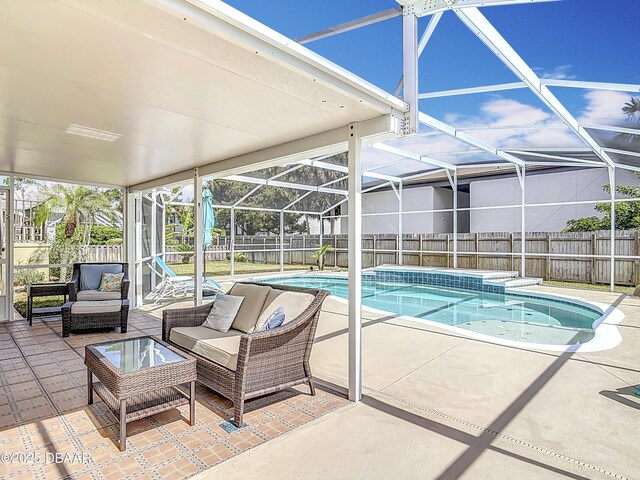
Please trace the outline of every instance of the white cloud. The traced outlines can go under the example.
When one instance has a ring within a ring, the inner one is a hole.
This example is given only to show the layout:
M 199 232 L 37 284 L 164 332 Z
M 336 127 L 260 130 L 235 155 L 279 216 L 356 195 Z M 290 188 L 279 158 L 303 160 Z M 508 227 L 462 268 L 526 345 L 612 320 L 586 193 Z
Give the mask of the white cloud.
M 482 125 L 486 126 L 488 122 L 492 126 L 529 125 L 542 124 L 552 119 L 552 115 L 539 108 L 513 100 L 509 99 L 498 98 L 482 105 L 481 111 L 486 114 L 483 118 L 481 116 Z
M 456 112 L 448 112 L 443 117 L 447 123 L 459 129 L 467 129 L 469 134 L 496 148 L 507 149 L 524 149 L 534 147 L 558 148 L 577 147 L 589 148 L 556 116 L 543 108 L 514 100 L 497 96 L 482 104 L 477 115 L 467 115 Z M 489 154 L 476 150 L 460 141 L 443 134 L 432 135 L 424 134 L 399 139 L 389 143 L 399 148 L 452 163 L 485 161 L 489 159 Z M 578 122 L 584 125 L 595 124 L 616 125 L 626 121 L 621 109 L 629 99 L 629 94 L 625 93 L 599 90 L 584 93 L 586 105 L 581 114 L 577 115 Z M 392 165 L 402 162 L 401 157 L 370 149 L 364 155 L 365 168 L 374 168 L 381 165 Z M 569 65 L 555 68 L 553 78 L 559 78 L 561 74 L 568 78 Z M 403 170 L 418 162 L 405 161 L 398 169 Z M 498 127 L 493 129 L 486 127 Z
M 556 67 L 550 72 L 543 72 L 540 74 L 540 78 L 557 79 L 575 79 L 575 74 L 570 73 L 573 67 L 571 64 L 561 65 Z M 537 71 L 543 70 L 540 68 L 533 69 Z
M 621 110 L 624 104 L 629 101 L 630 95 L 627 93 L 613 91 L 597 90 L 587 91 L 584 96 L 587 102 L 587 105 L 583 113 L 578 119 L 580 125 L 618 125 L 625 122 L 626 118 Z

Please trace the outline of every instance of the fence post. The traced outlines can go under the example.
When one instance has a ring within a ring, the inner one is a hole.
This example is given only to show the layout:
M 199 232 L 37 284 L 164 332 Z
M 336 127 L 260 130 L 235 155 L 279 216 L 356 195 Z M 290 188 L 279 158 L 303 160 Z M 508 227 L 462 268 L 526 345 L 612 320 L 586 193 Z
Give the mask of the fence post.
M 596 284 L 596 258 L 592 257 L 591 260 L 591 271 L 590 276 L 591 282 L 592 284 Z M 591 242 L 591 253 L 592 255 L 596 255 L 597 249 L 597 234 L 593 232 Z
M 376 242 L 377 234 L 373 233 L 375 234 L 372 234 L 373 248 L 373 266 L 376 267 L 377 265 L 377 259 L 376 246 Z
M 302 265 L 305 266 L 306 266 L 306 235 L 302 235 Z
M 514 258 L 513 254 L 514 250 L 514 237 L 513 233 L 510 233 L 510 251 L 509 249 L 510 255 L 510 270 L 513 271 L 514 269 Z
M 447 234 L 446 241 L 446 248 L 447 268 L 450 268 L 450 254 L 449 256 L 450 248 L 450 236 L 451 235 Z
M 475 244 L 475 253 L 476 251 L 475 260 L 475 267 L 477 271 L 479 268 L 479 251 L 480 253 L 479 246 L 479 233 L 477 232 L 476 231 L 474 240 Z
M 423 266 L 423 235 L 421 234 L 419 234 L 419 266 Z
M 548 254 L 546 258 L 546 278 L 549 282 L 551 279 L 551 254 L 552 250 L 551 245 L 551 236 L 549 233 L 547 236 L 547 254 Z
M 633 271 L 634 273 L 633 278 L 634 286 L 640 285 L 640 260 L 637 258 L 640 254 L 640 233 L 637 229 L 634 233 L 634 257 L 635 255 Z

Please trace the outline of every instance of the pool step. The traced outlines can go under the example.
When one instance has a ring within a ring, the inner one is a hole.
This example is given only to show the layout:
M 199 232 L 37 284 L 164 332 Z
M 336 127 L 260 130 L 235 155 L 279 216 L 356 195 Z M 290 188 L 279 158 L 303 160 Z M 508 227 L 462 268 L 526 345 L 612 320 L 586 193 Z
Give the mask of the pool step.
M 516 288 L 539 285 L 543 284 L 543 278 L 528 277 L 511 278 L 497 279 L 485 280 L 484 284 L 494 285 L 498 285 L 503 286 L 507 289 Z

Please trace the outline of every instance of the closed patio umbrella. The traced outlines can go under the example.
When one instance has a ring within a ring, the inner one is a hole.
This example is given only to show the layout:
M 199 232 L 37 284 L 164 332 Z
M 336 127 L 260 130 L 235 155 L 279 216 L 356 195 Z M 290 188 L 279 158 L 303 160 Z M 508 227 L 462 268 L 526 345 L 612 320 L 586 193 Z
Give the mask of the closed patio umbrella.
M 213 197 L 210 189 L 204 188 L 202 195 L 203 217 L 203 233 L 202 238 L 204 261 L 204 276 L 206 279 L 206 249 L 213 241 L 212 230 L 215 225 L 215 217 L 213 203 Z

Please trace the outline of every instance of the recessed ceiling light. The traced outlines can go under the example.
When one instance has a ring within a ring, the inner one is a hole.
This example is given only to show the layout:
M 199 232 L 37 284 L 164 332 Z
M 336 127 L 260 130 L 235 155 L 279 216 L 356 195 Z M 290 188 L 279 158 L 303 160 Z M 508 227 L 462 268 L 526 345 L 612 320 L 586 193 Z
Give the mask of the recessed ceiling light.
M 116 140 L 121 137 L 121 134 L 111 132 L 97 129 L 85 126 L 74 124 L 70 124 L 70 126 L 66 129 L 66 133 L 92 138 L 104 141 L 108 141 L 112 142 Z

